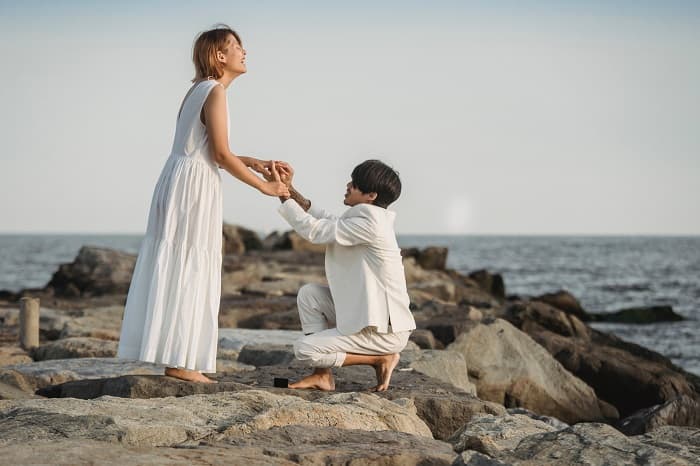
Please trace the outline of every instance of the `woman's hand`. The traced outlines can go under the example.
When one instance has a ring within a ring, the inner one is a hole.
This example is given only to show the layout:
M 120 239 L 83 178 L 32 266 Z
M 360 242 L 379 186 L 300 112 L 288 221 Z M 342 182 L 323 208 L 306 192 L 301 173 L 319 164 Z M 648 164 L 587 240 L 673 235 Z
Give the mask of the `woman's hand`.
M 275 196 L 283 198 L 289 198 L 290 194 L 288 185 L 281 181 L 280 173 L 274 161 L 270 161 L 269 176 L 264 174 L 263 175 L 268 181 L 262 185 L 261 190 L 263 193 L 271 196 Z
M 280 179 L 286 186 L 291 187 L 294 174 L 294 170 L 291 165 L 283 161 L 274 161 L 275 165 L 280 176 Z

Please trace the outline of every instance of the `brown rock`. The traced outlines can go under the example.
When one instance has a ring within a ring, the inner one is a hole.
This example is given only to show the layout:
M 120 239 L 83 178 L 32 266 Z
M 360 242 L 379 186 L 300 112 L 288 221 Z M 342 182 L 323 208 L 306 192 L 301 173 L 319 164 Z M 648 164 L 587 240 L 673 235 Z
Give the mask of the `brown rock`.
M 593 387 L 600 398 L 616 407 L 622 417 L 626 417 L 641 409 L 661 404 L 682 396 L 696 398 L 700 383 L 700 379 L 673 365 L 670 360 L 655 352 L 635 344 L 626 342 L 612 335 L 589 328 L 575 316 L 540 302 L 518 302 L 509 306 L 505 313 L 506 318 L 545 348 L 568 370 Z
M 254 231 L 235 225 L 224 223 L 223 226 L 223 254 L 242 254 L 247 251 L 262 249 L 262 242 L 259 237 Z
M 497 298 L 504 299 L 506 295 L 504 280 L 500 274 L 493 274 L 486 270 L 479 270 L 471 273 L 468 276 L 478 284 L 481 288 Z
M 560 290 L 556 292 L 544 294 L 533 298 L 531 300 L 545 303 L 567 313 L 575 316 L 580 320 L 584 322 L 591 320 L 591 316 L 585 311 L 578 300 L 570 293 L 564 290 Z
M 641 410 L 619 422 L 617 428 L 624 433 L 628 435 L 637 435 L 646 433 L 667 425 L 679 426 L 700 427 L 700 401 L 686 396 L 682 396 L 664 403 L 664 404 Z

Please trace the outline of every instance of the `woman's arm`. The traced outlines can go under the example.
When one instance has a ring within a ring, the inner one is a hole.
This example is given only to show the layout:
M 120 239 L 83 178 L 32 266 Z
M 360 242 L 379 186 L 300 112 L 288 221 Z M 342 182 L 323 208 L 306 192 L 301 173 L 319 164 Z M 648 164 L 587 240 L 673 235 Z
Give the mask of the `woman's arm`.
M 226 96 L 224 87 L 217 85 L 210 92 L 204 105 L 205 126 L 209 137 L 212 159 L 221 167 L 238 179 L 267 195 L 276 196 L 289 196 L 289 191 L 285 184 L 277 180 L 265 181 L 251 172 L 240 158 L 231 152 L 228 143 L 228 136 L 226 116 Z

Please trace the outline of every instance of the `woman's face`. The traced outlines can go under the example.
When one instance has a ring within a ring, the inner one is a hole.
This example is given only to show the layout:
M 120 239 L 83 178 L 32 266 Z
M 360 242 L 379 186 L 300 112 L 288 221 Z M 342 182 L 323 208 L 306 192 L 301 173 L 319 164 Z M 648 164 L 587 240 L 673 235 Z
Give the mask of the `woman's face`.
M 236 74 L 242 74 L 246 72 L 247 68 L 245 62 L 246 52 L 233 35 L 229 35 L 229 40 L 227 44 L 227 50 L 224 52 L 226 59 L 225 65 L 226 69 Z

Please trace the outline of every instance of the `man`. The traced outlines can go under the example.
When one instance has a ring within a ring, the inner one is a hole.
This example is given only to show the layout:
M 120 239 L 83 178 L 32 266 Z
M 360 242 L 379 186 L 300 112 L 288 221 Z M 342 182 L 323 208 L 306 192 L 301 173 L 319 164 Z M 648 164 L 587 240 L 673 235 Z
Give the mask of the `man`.
M 399 353 L 406 345 L 411 332 L 416 326 L 410 310 L 402 260 L 394 230 L 395 213 L 386 208 L 400 196 L 401 184 L 398 174 L 391 168 L 378 160 L 368 160 L 354 168 L 345 193 L 344 204 L 350 207 L 342 216 L 336 217 L 313 205 L 292 186 L 293 169 L 285 163 L 273 164 L 271 177 L 282 180 L 289 188 L 291 197 L 279 197 L 282 202 L 279 212 L 299 235 L 314 244 L 327 244 L 325 266 L 329 287 L 308 284 L 299 289 L 297 301 L 304 336 L 294 344 L 295 357 L 316 368 L 312 374 L 288 386 L 292 388 L 313 388 L 323 390 L 335 390 L 332 367 L 355 365 L 372 365 L 375 369 L 378 383 L 372 390 L 383 391 L 388 388 L 392 373 L 399 360 Z

